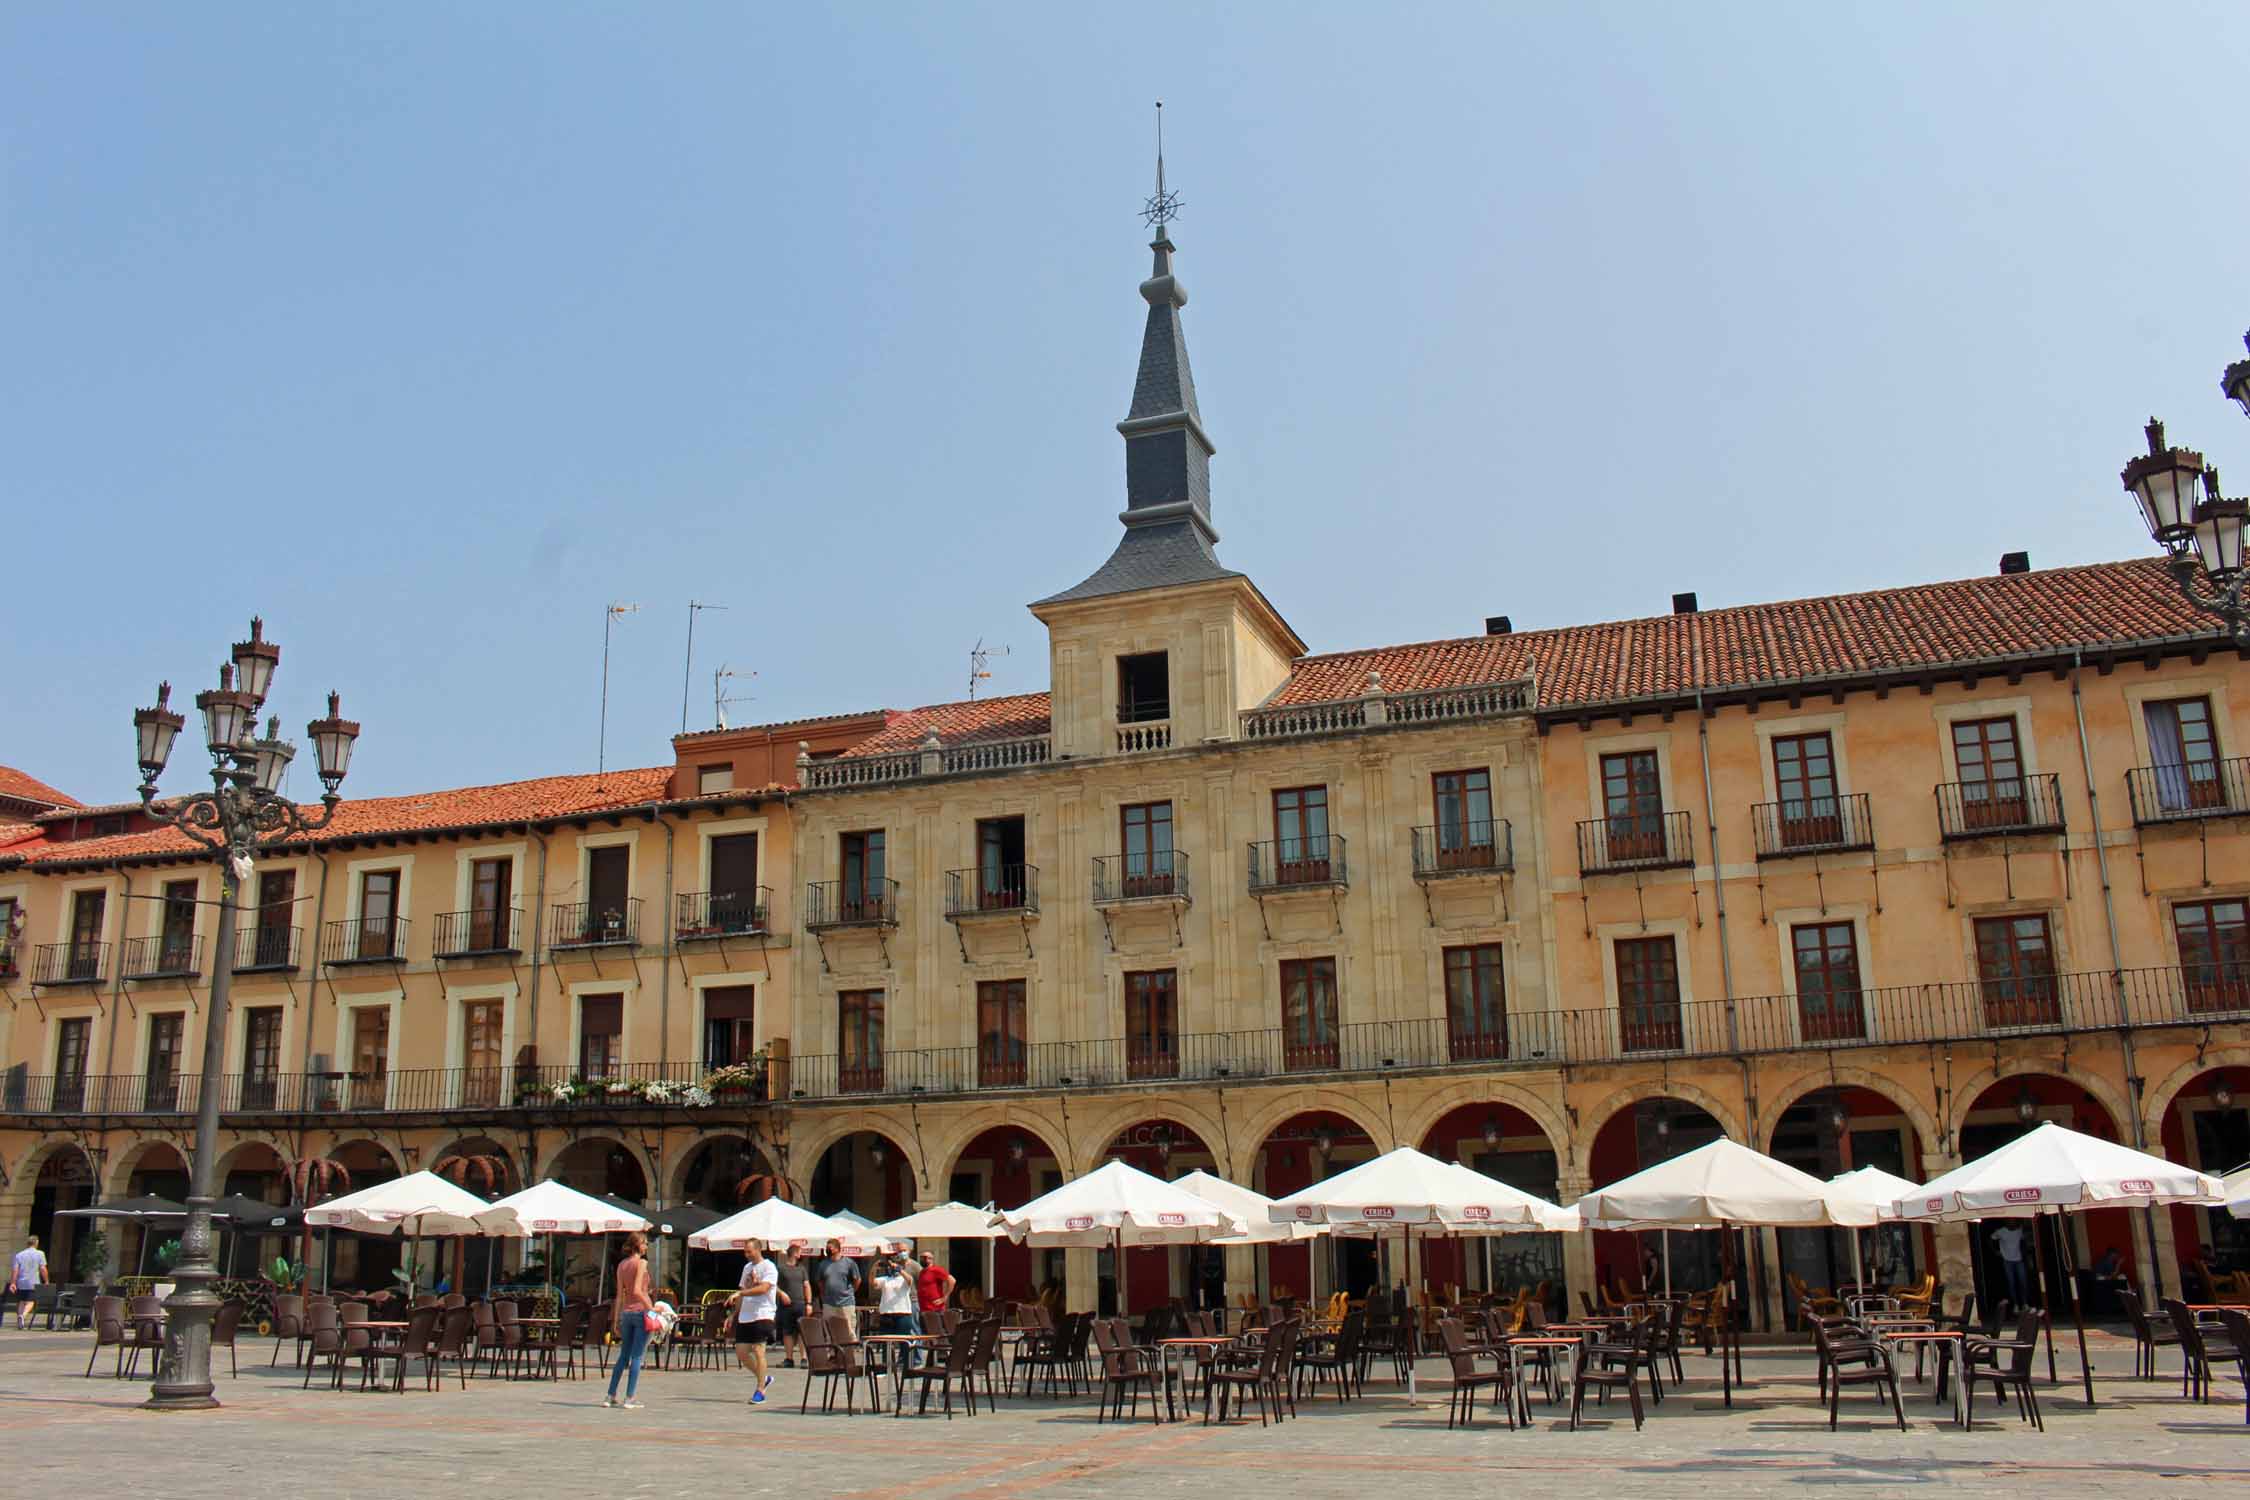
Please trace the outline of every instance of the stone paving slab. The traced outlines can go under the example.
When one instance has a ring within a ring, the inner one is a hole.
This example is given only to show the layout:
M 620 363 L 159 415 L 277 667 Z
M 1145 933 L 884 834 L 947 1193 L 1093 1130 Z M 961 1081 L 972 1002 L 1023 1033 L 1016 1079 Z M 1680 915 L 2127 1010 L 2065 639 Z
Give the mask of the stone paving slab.
M 1960 1432 L 1923 1386 L 1907 1385 L 1907 1433 L 1864 1391 L 1847 1391 L 1840 1431 L 1830 1434 L 1804 1350 L 1752 1350 L 1747 1359 L 1751 1388 L 1730 1412 L 1719 1401 L 1716 1361 L 1689 1356 L 1687 1388 L 1667 1398 L 1638 1435 L 1620 1401 L 1577 1434 L 1535 1396 L 1533 1428 L 1512 1433 L 1494 1412 L 1473 1431 L 1448 1432 L 1438 1366 L 1427 1361 L 1419 1406 L 1379 1379 L 1362 1402 L 1311 1399 L 1284 1425 L 1096 1424 L 1091 1400 L 1005 1399 L 998 1414 L 893 1418 L 797 1413 L 802 1371 L 780 1371 L 768 1404 L 748 1406 L 749 1376 L 735 1371 L 650 1371 L 640 1412 L 606 1410 L 598 1383 L 475 1379 L 427 1393 L 416 1370 L 404 1394 L 300 1388 L 298 1371 L 268 1368 L 271 1341 L 245 1340 L 240 1377 L 219 1376 L 223 1410 L 183 1415 L 141 1412 L 146 1383 L 82 1377 L 91 1335 L 0 1332 L 0 1493 L 54 1500 L 90 1492 L 154 1492 L 172 1500 L 310 1493 L 332 1500 L 438 1492 L 507 1500 L 520 1496 L 822 1496 L 845 1500 L 941 1500 L 1227 1494 L 1312 1500 L 1576 1489 L 1599 1496 L 1800 1494 L 1838 1486 L 1881 1495 L 1941 1485 L 1959 1495 L 2238 1495 L 2250 1481 L 2250 1436 L 2240 1384 L 2222 1378 L 2208 1406 L 2183 1400 L 2170 1355 L 2157 1382 L 2100 1377 L 2094 1412 L 2071 1383 L 2040 1387 L 2046 1434 L 1985 1402 L 1975 1431 Z M 2129 1344 L 2097 1334 L 2096 1371 L 2131 1369 Z

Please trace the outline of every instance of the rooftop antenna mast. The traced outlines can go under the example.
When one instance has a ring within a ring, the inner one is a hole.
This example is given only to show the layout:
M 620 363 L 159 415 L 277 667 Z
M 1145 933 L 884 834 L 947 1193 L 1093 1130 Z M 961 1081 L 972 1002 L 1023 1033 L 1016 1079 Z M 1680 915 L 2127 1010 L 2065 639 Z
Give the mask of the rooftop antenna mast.
M 686 734 L 688 723 L 690 686 L 692 679 L 693 638 L 697 613 L 707 610 L 726 610 L 728 606 L 706 603 L 691 599 L 688 603 L 688 621 L 686 655 L 686 663 L 683 670 L 683 693 L 681 731 Z
M 1011 648 L 1005 645 L 988 649 L 980 636 L 969 655 L 968 698 L 974 700 L 977 695 L 979 683 L 990 679 L 989 660 L 993 655 L 1006 656 L 1011 655 Z
M 728 728 L 726 709 L 732 705 L 752 701 L 751 695 L 729 696 L 726 692 L 726 682 L 743 676 L 723 663 L 713 674 L 714 694 L 715 728 L 722 730 Z M 747 675 L 754 678 L 757 674 L 753 671 Z
M 606 770 L 606 721 L 611 635 L 615 620 L 621 616 L 639 612 L 639 604 L 613 602 L 605 608 L 604 646 L 601 685 L 601 701 L 597 769 L 597 789 L 600 789 Z
M 1155 195 L 1146 200 L 1142 216 L 1145 222 L 1162 237 L 1165 226 L 1177 216 L 1182 204 L 1177 192 L 1166 190 L 1162 149 L 1162 100 L 1155 103 L 1157 145 L 1156 188 Z

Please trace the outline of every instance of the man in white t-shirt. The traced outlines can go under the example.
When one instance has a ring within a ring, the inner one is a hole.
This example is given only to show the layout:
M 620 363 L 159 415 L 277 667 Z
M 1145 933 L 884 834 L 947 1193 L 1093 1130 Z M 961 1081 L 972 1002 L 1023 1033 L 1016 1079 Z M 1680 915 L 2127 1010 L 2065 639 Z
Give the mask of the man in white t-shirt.
M 922 1332 L 917 1312 L 917 1284 L 900 1257 L 886 1255 L 877 1261 L 872 1283 L 878 1294 L 878 1324 L 883 1334 L 914 1335 Z M 907 1363 L 910 1368 L 921 1365 L 921 1349 L 910 1346 L 907 1350 Z
M 752 1405 L 763 1404 L 772 1379 L 767 1367 L 766 1348 L 775 1338 L 778 1274 L 761 1241 L 751 1240 L 744 1245 L 746 1261 L 735 1298 L 735 1335 L 739 1365 L 754 1372 L 757 1383 L 749 1400 Z
M 19 1299 L 18 1318 L 19 1330 L 26 1328 L 33 1308 L 35 1289 L 48 1281 L 47 1262 L 37 1237 L 30 1236 L 24 1249 L 17 1252 L 12 1259 L 10 1286 Z

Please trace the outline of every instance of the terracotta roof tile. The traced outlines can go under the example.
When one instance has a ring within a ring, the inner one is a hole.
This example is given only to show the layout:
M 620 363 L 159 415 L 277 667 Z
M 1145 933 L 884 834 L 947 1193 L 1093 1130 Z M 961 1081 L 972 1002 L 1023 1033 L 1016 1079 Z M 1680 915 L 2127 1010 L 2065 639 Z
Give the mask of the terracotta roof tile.
M 910 750 L 921 744 L 926 735 L 934 731 L 944 747 L 1049 733 L 1050 694 L 1041 692 L 936 705 L 896 712 L 882 731 L 852 746 L 848 753 L 855 756 Z
M 0 796 L 47 804 L 54 807 L 73 808 L 79 805 L 73 798 L 16 768 L 0 765 Z

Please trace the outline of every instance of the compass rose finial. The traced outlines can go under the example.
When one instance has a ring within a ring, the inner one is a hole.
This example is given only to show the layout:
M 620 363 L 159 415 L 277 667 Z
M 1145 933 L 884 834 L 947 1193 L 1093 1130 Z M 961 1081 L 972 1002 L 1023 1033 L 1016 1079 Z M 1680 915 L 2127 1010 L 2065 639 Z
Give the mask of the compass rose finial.
M 1166 191 L 1162 143 L 1162 101 L 1155 103 L 1157 141 L 1156 190 L 1154 195 L 1145 200 L 1142 215 L 1144 222 L 1161 234 L 1168 223 L 1178 216 L 1181 200 L 1177 192 Z

